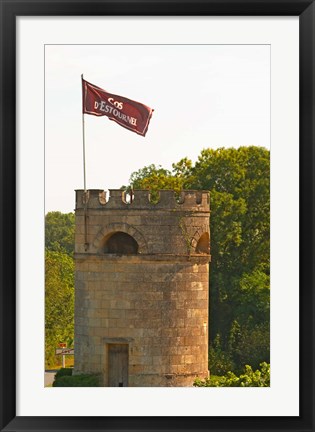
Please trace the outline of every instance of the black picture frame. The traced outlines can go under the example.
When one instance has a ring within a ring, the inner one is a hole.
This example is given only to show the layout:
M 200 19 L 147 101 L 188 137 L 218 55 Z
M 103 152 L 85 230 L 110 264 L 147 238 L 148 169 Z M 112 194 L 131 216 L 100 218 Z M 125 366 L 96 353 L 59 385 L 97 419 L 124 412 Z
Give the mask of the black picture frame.
M 71 431 L 150 430 L 160 431 L 181 430 L 238 431 L 314 431 L 314 262 L 314 155 L 314 118 L 315 84 L 314 80 L 315 64 L 315 11 L 314 2 L 309 0 L 185 0 L 154 1 L 112 0 L 72 1 L 0 0 L 1 56 L 0 62 L 1 78 L 1 134 L 0 157 L 1 168 L 0 225 L 0 276 L 1 280 L 0 303 L 1 346 L 0 361 L 0 423 L 1 431 Z M 300 202 L 295 204 L 300 206 L 300 329 L 300 415 L 296 417 L 108 417 L 16 417 L 16 210 L 16 126 L 15 122 L 16 100 L 16 16 L 91 16 L 95 15 L 164 16 L 195 16 L 202 15 L 225 16 L 299 16 L 300 76 Z

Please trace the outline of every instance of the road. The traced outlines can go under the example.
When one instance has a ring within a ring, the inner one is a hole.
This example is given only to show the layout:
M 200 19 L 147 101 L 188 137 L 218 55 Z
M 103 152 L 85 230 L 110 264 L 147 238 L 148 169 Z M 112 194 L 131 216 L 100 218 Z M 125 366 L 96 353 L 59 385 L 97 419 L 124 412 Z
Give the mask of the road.
M 52 384 L 54 380 L 55 375 L 57 371 L 55 370 L 48 370 L 50 371 L 45 371 L 45 376 L 44 383 L 45 387 L 46 387 Z

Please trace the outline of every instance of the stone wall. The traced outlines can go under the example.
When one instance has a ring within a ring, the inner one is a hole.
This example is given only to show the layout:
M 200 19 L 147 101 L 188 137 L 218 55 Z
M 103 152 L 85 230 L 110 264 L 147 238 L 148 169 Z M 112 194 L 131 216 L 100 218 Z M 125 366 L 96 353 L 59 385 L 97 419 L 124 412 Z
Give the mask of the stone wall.
M 154 205 L 150 203 L 147 191 L 135 191 L 132 203 L 127 204 L 121 191 L 110 191 L 112 197 L 106 202 L 104 191 L 94 190 L 85 195 L 82 191 L 77 191 L 76 199 L 75 282 L 75 373 L 86 372 L 102 373 L 104 386 L 109 385 L 111 370 L 109 351 L 111 346 L 121 344 L 128 347 L 128 380 L 122 385 L 137 386 L 191 386 L 196 376 L 203 377 L 208 376 L 208 265 L 210 259 L 209 250 L 209 198 L 207 193 L 186 191 L 177 203 L 173 191 L 161 191 L 159 204 Z M 133 238 L 137 245 L 137 253 L 128 252 L 128 248 L 119 254 L 119 236 L 112 254 L 107 245 L 116 233 L 124 233 Z

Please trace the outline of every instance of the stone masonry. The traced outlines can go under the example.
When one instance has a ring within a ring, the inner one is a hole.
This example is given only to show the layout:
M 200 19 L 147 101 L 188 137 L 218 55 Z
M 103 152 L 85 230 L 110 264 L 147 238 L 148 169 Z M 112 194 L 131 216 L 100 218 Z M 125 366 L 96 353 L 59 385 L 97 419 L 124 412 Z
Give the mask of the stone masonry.
M 132 202 L 126 202 L 126 194 L 121 190 L 110 190 L 109 201 L 103 190 L 76 190 L 75 272 L 75 362 L 74 373 L 101 373 L 104 386 L 192 386 L 194 379 L 208 377 L 208 268 L 210 259 L 209 196 L 208 192 L 192 191 L 183 191 L 179 200 L 175 198 L 175 191 L 163 190 L 159 192 L 159 203 L 151 204 L 148 190 L 135 190 Z

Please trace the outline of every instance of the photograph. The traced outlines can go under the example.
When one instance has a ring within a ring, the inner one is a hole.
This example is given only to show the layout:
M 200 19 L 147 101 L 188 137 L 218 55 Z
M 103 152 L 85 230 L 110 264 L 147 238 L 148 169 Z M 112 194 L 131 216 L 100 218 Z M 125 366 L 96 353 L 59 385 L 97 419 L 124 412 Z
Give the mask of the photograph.
M 45 373 L 47 386 L 164 387 L 269 387 L 270 381 L 270 45 L 45 45 Z

